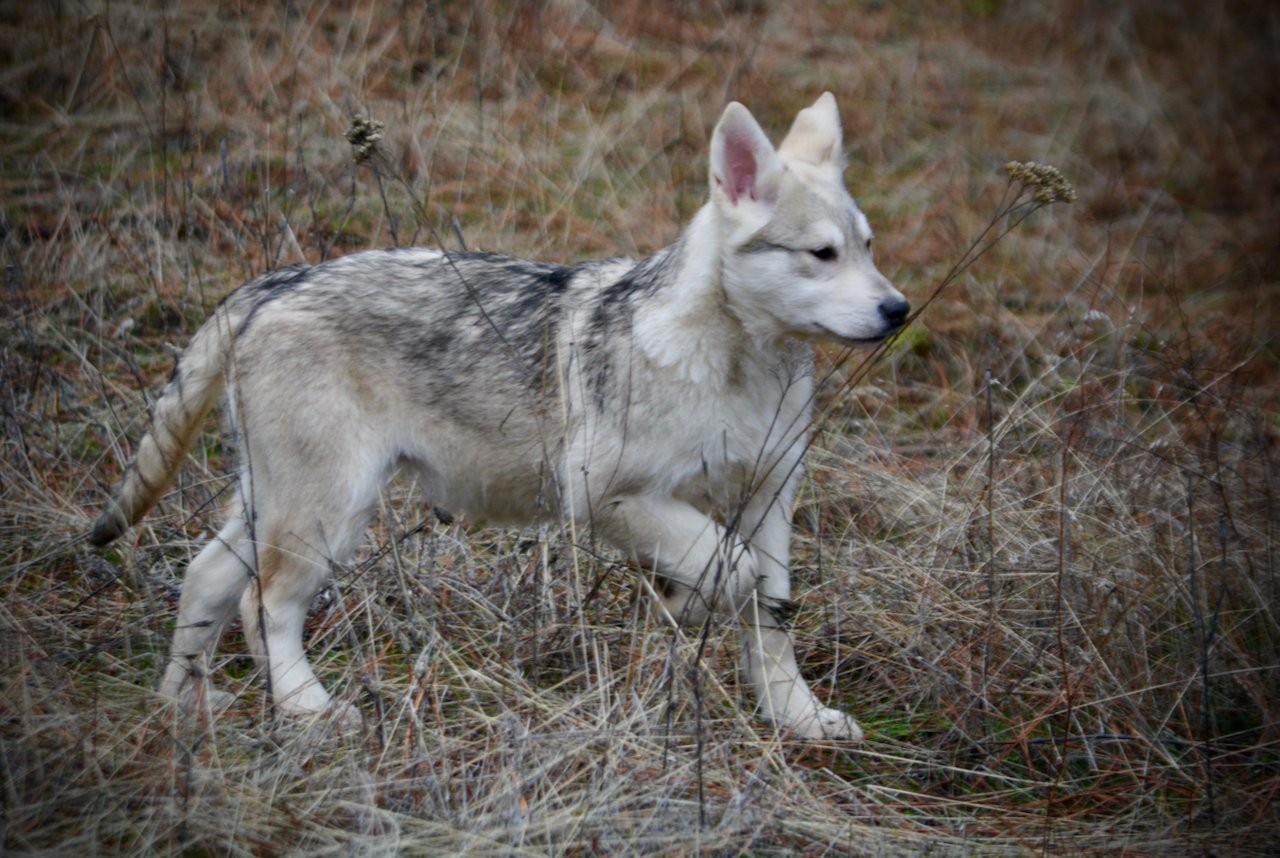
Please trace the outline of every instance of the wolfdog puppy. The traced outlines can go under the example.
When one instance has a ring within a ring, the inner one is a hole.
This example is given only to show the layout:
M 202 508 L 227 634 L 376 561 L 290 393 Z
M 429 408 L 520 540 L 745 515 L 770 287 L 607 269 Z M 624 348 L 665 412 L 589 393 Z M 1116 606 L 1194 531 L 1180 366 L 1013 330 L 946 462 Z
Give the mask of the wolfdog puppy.
M 222 527 L 186 571 L 163 695 L 190 699 L 221 630 L 239 606 L 246 639 L 267 667 L 275 703 L 287 713 L 336 711 L 307 661 L 301 637 L 308 604 L 334 565 L 352 558 L 389 475 L 409 471 L 435 506 L 497 522 L 575 519 L 654 575 L 660 615 L 699 624 L 714 611 L 741 624 L 741 660 L 757 695 L 759 714 L 797 737 L 858 739 L 862 732 L 850 716 L 820 703 L 801 676 L 788 630 L 790 516 L 810 419 L 814 338 L 849 344 L 877 344 L 906 322 L 910 306 L 873 264 L 869 225 L 844 186 L 841 129 L 835 99 L 828 92 L 799 114 L 777 150 L 745 107 L 729 103 L 711 135 L 709 199 L 673 245 L 639 261 L 615 258 L 566 266 L 482 254 L 409 249 L 361 252 L 313 266 L 295 265 L 261 276 L 230 293 L 195 335 L 154 408 L 151 427 L 91 535 L 94 545 L 107 544 L 144 515 L 175 476 L 209 409 L 225 394 L 242 445 L 239 490 Z

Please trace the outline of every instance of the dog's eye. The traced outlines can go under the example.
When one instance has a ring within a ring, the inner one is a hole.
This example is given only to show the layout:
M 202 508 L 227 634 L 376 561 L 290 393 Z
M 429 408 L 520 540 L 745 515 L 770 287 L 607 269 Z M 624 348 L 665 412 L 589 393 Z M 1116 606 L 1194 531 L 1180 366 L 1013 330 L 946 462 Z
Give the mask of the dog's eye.
M 837 252 L 834 247 L 827 246 L 808 251 L 813 257 L 821 261 L 831 261 L 837 258 Z
M 870 251 L 872 247 L 872 238 L 867 238 L 865 245 L 867 251 Z

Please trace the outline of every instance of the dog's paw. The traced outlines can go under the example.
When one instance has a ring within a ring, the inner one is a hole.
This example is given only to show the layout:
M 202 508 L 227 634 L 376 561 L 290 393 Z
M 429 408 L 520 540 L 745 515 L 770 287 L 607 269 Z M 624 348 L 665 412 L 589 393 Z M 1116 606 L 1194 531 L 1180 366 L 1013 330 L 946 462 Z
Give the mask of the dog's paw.
M 286 718 L 300 725 L 314 725 L 339 734 L 347 734 L 357 732 L 361 727 L 363 722 L 360 710 L 351 704 L 330 699 L 327 694 L 322 698 L 305 698 L 295 694 L 279 702 L 279 712 Z
M 359 709 L 354 705 L 335 701 L 325 710 L 324 717 L 332 722 L 337 731 L 344 734 L 351 734 L 359 731 L 363 724 L 363 718 Z
M 297 743 L 297 747 L 311 752 L 326 747 L 337 747 L 361 735 L 363 720 L 359 710 L 351 704 L 332 701 L 319 710 L 291 708 L 281 704 L 278 708 L 279 717 L 271 726 L 273 734 L 282 740 Z
M 786 725 L 788 731 L 796 738 L 809 741 L 830 740 L 861 741 L 864 735 L 862 730 L 853 718 L 840 710 L 824 707 L 820 707 L 805 717 L 797 718 Z
M 218 717 L 231 707 L 238 699 L 235 694 L 215 688 L 207 682 L 190 683 L 174 695 L 162 691 L 157 693 L 161 698 L 171 704 L 176 705 L 178 711 L 184 716 L 190 718 Z

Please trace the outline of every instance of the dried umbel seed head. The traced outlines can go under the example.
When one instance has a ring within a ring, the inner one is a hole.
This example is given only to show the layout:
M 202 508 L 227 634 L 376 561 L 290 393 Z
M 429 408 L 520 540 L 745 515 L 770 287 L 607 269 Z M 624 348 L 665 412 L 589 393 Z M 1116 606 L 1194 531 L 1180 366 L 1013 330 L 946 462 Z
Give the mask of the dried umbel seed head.
M 1011 179 L 1032 190 L 1034 200 L 1038 203 L 1046 205 L 1058 202 L 1070 203 L 1076 200 L 1076 190 L 1058 169 L 1050 165 L 1033 162 L 1008 161 L 1003 167 Z
M 384 126 L 382 122 L 368 118 L 355 117 L 344 135 L 353 147 L 353 158 L 357 164 L 365 162 L 373 155 L 381 138 L 381 132 Z

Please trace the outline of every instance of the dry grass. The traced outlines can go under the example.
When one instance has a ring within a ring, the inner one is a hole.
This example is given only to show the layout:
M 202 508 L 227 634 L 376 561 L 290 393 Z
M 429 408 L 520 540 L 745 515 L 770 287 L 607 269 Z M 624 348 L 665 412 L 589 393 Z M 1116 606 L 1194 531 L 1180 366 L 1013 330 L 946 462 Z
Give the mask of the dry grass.
M 1269 4 L 942 4 L 696 3 L 673 17 L 646 3 L 293 4 L 131 3 L 0 6 L 3 454 L 0 588 L 0 848 L 7 853 L 944 854 L 1268 854 L 1280 836 L 1280 579 L 1277 567 L 1277 192 L 1276 13 Z M 180 346 L 227 290 L 268 267 L 395 243 L 448 244 L 554 259 L 650 251 L 669 241 L 703 198 L 706 136 L 726 98 L 742 99 L 775 131 L 824 87 L 837 92 L 846 120 L 851 185 L 876 226 L 881 267 L 920 305 L 993 218 L 1008 158 L 1053 162 L 1074 180 L 1080 200 L 1038 212 L 944 289 L 891 351 L 865 372 L 861 356 L 827 355 L 822 420 L 796 518 L 801 659 L 824 693 L 856 713 L 870 737 L 858 748 L 789 744 L 737 710 L 744 697 L 722 629 L 704 644 L 639 620 L 634 579 L 551 530 L 511 534 L 438 523 L 399 488 L 359 560 L 317 600 L 310 641 L 321 675 L 366 716 L 359 737 L 274 722 L 235 630 L 227 633 L 220 682 L 242 699 L 211 725 L 177 721 L 149 695 L 163 661 L 182 568 L 213 525 L 229 467 L 212 425 L 177 487 L 126 543 L 96 554 L 79 541 L 142 428 L 146 404 Z M 343 134 L 355 114 L 384 122 L 380 161 L 357 168 Z

